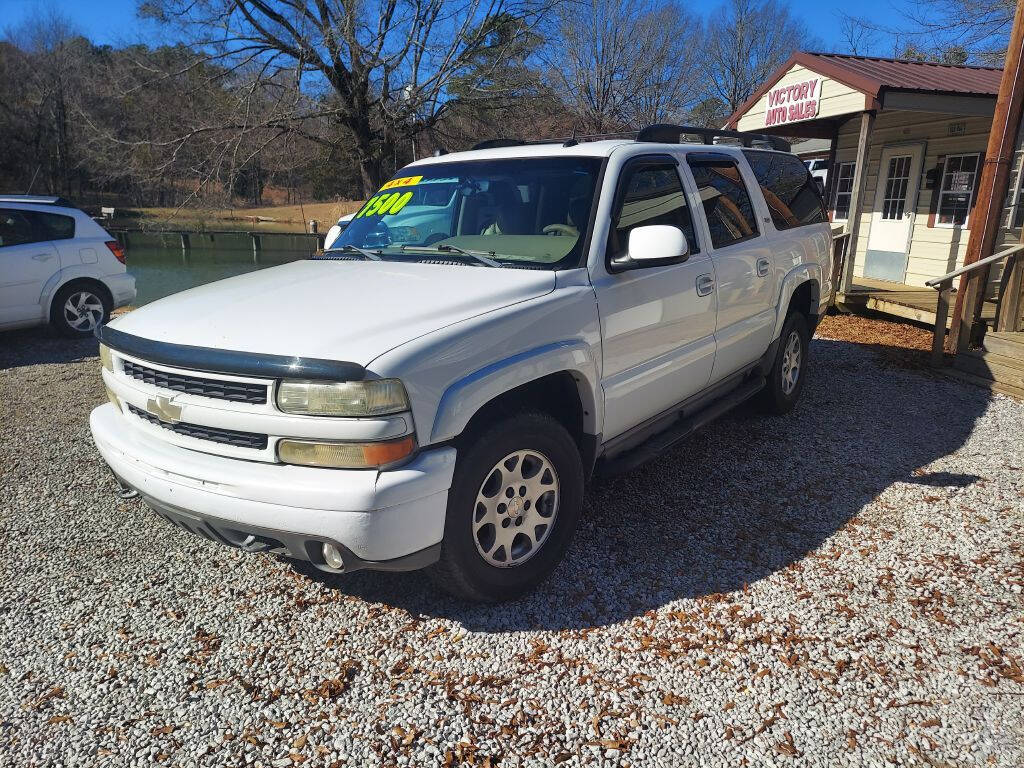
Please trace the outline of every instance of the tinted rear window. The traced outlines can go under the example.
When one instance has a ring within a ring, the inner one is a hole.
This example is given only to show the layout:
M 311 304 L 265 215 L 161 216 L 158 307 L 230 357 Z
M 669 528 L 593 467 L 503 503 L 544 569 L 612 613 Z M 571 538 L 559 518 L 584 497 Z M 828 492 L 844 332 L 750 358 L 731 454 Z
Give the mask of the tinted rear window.
M 72 217 L 56 214 L 33 211 L 29 213 L 33 219 L 43 239 L 51 240 L 72 239 L 75 235 L 75 221 Z
M 775 227 L 780 230 L 825 222 L 826 218 L 823 202 L 817 185 L 803 163 L 793 155 L 771 152 L 745 150 L 744 153 L 762 190 Z

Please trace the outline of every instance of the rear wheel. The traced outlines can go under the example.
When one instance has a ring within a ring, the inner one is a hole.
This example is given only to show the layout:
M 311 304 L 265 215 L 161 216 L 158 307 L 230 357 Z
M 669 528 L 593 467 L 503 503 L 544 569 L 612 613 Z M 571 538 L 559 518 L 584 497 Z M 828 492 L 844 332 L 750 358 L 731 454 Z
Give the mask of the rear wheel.
M 584 474 L 578 447 L 563 426 L 549 415 L 523 412 L 494 424 L 462 445 L 449 498 L 441 558 L 432 568 L 432 576 L 441 587 L 457 596 L 480 601 L 499 601 L 513 599 L 531 590 L 552 572 L 563 557 L 576 528 L 582 504 Z
M 759 396 L 759 405 L 763 411 L 779 415 L 789 412 L 795 405 L 804 384 L 808 357 L 809 335 L 806 319 L 798 312 L 793 312 L 787 319 L 783 327 L 774 363 L 768 374 L 766 385 Z
M 103 291 L 89 283 L 77 283 L 62 287 L 55 296 L 51 308 L 51 324 L 63 335 L 71 337 L 86 337 L 92 335 L 96 328 L 108 320 L 111 309 L 110 303 Z

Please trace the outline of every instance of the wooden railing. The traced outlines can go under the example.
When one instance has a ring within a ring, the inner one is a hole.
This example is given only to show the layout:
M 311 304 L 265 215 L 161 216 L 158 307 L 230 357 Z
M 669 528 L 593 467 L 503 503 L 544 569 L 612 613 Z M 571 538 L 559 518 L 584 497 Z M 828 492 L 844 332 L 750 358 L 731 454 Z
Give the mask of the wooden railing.
M 1024 248 L 1024 244 L 1019 244 L 1005 249 L 985 258 L 928 281 L 924 284 L 939 291 L 932 347 L 932 364 L 938 366 L 943 365 L 946 327 L 949 314 L 949 302 L 953 280 L 961 275 L 975 272 L 982 269 L 987 271 L 993 263 L 1008 259 L 1001 278 L 996 312 L 996 330 L 1019 330 L 1021 311 L 1022 270 L 1024 259 L 1019 257 Z

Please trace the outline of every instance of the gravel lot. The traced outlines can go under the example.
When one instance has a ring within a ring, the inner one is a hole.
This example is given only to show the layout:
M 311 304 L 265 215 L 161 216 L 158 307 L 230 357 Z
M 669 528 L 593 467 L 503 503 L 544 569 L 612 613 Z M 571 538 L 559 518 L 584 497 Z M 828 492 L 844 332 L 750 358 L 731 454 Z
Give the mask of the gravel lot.
M 779 420 L 738 413 L 704 430 L 673 452 L 628 475 L 593 486 L 570 558 L 535 596 L 517 603 L 482 608 L 441 597 L 417 574 L 361 574 L 335 579 L 271 558 L 243 554 L 190 537 L 156 518 L 137 501 L 120 502 L 89 438 L 86 414 L 103 399 L 94 342 L 68 343 L 35 331 L 0 335 L 0 766 L 124 766 L 619 765 L 1022 766 L 1024 750 L 1024 403 L 900 366 L 878 349 L 839 341 L 815 340 L 812 373 L 797 411 Z

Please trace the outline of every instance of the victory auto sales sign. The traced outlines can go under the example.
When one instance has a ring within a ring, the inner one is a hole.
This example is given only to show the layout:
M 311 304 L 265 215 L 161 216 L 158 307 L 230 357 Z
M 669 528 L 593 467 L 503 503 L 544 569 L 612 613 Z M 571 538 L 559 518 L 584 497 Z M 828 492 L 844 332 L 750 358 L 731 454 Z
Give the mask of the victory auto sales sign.
M 810 80 L 771 89 L 768 93 L 768 103 L 765 115 L 765 126 L 772 126 L 815 118 L 818 113 L 820 97 L 820 80 L 816 78 Z

